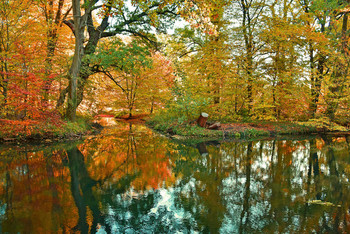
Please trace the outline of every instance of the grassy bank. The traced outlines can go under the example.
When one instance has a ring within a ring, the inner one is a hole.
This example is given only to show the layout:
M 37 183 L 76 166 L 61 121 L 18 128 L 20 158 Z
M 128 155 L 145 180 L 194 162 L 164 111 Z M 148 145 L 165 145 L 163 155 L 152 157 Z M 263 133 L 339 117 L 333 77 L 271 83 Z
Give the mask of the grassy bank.
M 97 129 L 92 125 L 91 119 L 79 117 L 76 122 L 71 122 L 59 120 L 53 121 L 48 120 L 44 121 L 30 121 L 8 120 L 0 119 L 0 142 L 14 142 L 18 143 L 33 142 L 43 142 L 62 141 L 80 139 L 83 135 L 87 134 L 91 134 Z
M 167 120 L 155 117 L 153 117 L 146 122 L 152 128 L 165 134 L 172 135 L 176 137 L 193 138 L 199 137 L 223 139 L 224 138 L 254 138 L 262 136 L 294 135 L 302 135 L 316 133 L 343 132 L 350 131 L 346 128 L 338 125 L 334 123 L 330 123 L 317 120 L 311 120 L 307 122 L 276 122 L 256 121 L 240 123 L 227 123 L 221 124 L 221 128 L 217 130 L 211 130 L 199 127 L 194 121 L 180 121 L 176 119 L 171 120 Z

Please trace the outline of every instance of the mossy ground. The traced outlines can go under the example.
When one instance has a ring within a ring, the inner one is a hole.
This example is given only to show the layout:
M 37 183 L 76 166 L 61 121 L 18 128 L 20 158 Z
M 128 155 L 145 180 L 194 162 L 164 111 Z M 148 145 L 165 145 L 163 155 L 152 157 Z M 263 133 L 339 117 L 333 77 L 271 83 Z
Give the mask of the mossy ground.
M 195 122 L 181 122 L 176 120 L 172 121 L 160 121 L 156 118 L 151 118 L 146 122 L 149 126 L 158 131 L 172 135 L 175 135 L 187 138 L 203 137 L 212 139 L 215 138 L 255 138 L 261 136 L 293 135 L 302 135 L 316 133 L 338 132 L 340 131 L 344 132 L 349 131 L 347 128 L 334 124 L 330 124 L 326 123 L 309 121 L 310 122 L 275 122 L 257 121 L 242 123 L 228 123 L 222 124 L 220 130 L 211 130 L 197 126 Z

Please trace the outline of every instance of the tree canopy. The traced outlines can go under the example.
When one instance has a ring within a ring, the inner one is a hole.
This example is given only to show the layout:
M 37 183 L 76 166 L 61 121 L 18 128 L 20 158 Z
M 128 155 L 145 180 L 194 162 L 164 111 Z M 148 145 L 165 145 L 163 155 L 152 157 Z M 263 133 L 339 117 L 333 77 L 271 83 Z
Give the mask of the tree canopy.
M 349 124 L 349 35 L 348 24 L 349 4 L 345 1 L 287 1 L 283 0 L 265 1 L 245 0 L 232 2 L 224 0 L 209 1 L 181 0 L 147 1 L 142 0 L 134 1 L 108 0 L 100 1 L 30 0 L 0 1 L 1 32 L 0 41 L 0 98 L 1 118 L 10 121 L 40 121 L 52 118 L 58 120 L 64 117 L 74 121 L 77 113 L 92 115 L 112 109 L 114 114 L 128 110 L 130 117 L 133 111 L 154 112 L 155 108 L 162 111 L 162 115 L 190 120 L 204 110 L 218 120 L 233 121 L 250 119 L 303 121 L 325 119 L 345 125 Z M 112 98 L 104 97 L 104 92 Z

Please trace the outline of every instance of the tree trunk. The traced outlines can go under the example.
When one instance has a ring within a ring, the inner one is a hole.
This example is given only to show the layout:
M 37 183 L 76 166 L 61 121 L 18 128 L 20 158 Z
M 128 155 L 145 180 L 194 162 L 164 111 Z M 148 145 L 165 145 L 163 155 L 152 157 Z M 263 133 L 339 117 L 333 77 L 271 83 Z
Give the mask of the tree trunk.
M 205 127 L 207 120 L 209 115 L 206 113 L 202 112 L 199 117 L 197 121 L 197 124 L 201 127 Z
M 311 92 L 311 102 L 309 106 L 311 118 L 314 118 L 317 108 L 317 102 L 315 102 L 316 93 L 315 86 L 315 68 L 314 55 L 314 51 L 311 41 L 309 44 L 309 54 L 310 70 L 311 70 L 310 74 Z
M 91 74 L 92 74 L 91 70 L 89 66 L 89 61 L 82 62 L 83 55 L 89 55 L 94 53 L 99 40 L 101 37 L 101 31 L 104 31 L 108 24 L 102 22 L 100 26 L 96 29 L 88 25 L 89 40 L 85 48 L 83 44 L 84 38 L 84 29 L 86 25 L 86 21 L 80 23 L 80 31 L 76 25 L 74 21 L 74 24 L 66 23 L 72 30 L 77 39 L 77 34 L 80 34 L 80 48 L 81 52 L 80 57 L 79 64 L 75 64 L 75 67 L 79 65 L 78 74 L 79 79 L 77 79 L 76 84 L 76 104 L 74 110 L 75 111 L 82 101 L 83 99 L 84 90 L 86 82 Z M 68 85 L 67 89 L 62 90 L 58 101 L 56 106 L 56 110 L 64 104 L 67 93 L 69 94 L 68 90 L 69 86 Z M 92 17 L 91 13 L 86 16 L 88 18 L 85 20 L 92 22 Z M 69 106 L 69 99 L 68 104 Z M 77 49 L 77 43 L 76 46 Z M 68 114 L 68 108 L 67 111 Z M 73 13 L 75 16 L 74 12 Z M 73 63 L 72 66 L 73 68 Z
M 248 106 L 249 116 L 253 115 L 252 114 L 253 104 L 253 57 L 254 53 L 253 48 L 254 44 L 253 37 L 253 26 L 251 22 L 252 20 L 250 13 L 250 10 L 251 6 L 247 5 L 245 1 L 241 0 L 241 7 L 243 19 L 242 20 L 242 28 L 244 40 L 245 54 L 246 52 L 245 59 L 244 63 L 245 61 L 246 72 L 248 80 L 247 81 L 247 96 Z
M 84 34 L 85 22 L 83 22 L 81 15 L 80 4 L 80 0 L 72 0 L 73 12 L 74 18 L 75 40 L 75 49 L 72 66 L 71 66 L 68 77 L 69 78 L 68 95 L 68 105 L 66 113 L 68 120 L 72 121 L 76 120 L 77 96 L 77 82 L 79 75 L 81 65 L 81 61 L 84 53 L 83 52 L 84 46 L 83 48 Z
M 152 97 L 151 104 L 150 114 L 152 114 L 154 110 L 154 97 Z
M 129 108 L 129 114 L 128 118 L 130 119 L 132 116 L 132 108 Z

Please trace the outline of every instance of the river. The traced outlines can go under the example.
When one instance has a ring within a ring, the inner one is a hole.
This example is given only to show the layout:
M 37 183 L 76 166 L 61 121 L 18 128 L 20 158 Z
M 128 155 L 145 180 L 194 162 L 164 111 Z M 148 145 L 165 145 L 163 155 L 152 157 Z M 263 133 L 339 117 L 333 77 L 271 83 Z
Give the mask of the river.
M 89 137 L 82 141 L 47 145 L 0 145 L 0 233 L 187 233 L 346 233 L 350 231 L 350 138 L 330 136 L 324 137 L 297 137 L 291 140 L 274 139 L 247 141 L 231 141 L 196 143 L 186 143 L 176 142 L 152 131 L 142 124 L 118 123 L 104 129 L 100 135 Z

